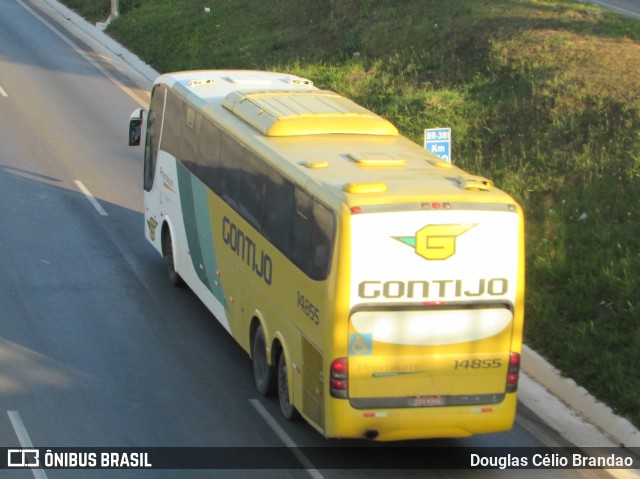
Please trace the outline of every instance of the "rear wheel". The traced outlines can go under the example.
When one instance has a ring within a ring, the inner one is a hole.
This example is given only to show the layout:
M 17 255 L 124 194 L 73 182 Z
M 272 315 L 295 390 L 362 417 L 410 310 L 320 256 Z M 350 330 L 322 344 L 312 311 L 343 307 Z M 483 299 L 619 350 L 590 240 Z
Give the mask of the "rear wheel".
M 252 354 L 254 377 L 257 390 L 263 396 L 269 396 L 273 395 L 276 389 L 276 367 L 268 364 L 266 344 L 264 333 L 262 327 L 258 326 L 253 339 L 252 348 Z
M 168 277 L 171 284 L 177 287 L 182 285 L 183 281 L 179 274 L 176 272 L 174 260 L 172 239 L 171 234 L 168 229 L 164 232 L 163 243 L 163 257 L 165 261 L 167 268 Z
M 279 402 L 281 411 L 284 417 L 288 420 L 296 419 L 297 413 L 294 406 L 290 401 L 288 377 L 288 373 L 285 355 L 284 352 L 281 352 L 278 363 L 278 373 L 277 378 Z

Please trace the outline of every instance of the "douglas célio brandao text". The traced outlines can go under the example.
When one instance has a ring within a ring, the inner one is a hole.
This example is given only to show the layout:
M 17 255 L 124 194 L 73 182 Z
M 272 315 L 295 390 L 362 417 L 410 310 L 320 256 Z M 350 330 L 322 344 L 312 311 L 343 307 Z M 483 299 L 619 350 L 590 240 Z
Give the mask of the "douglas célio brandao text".
M 507 469 L 516 468 L 634 468 L 634 461 L 632 457 L 617 455 L 613 453 L 607 455 L 597 456 L 592 456 L 581 453 L 564 454 L 552 453 L 540 453 L 521 455 L 508 453 L 504 455 L 484 455 L 473 453 L 470 456 L 470 460 L 469 467 L 474 468 Z

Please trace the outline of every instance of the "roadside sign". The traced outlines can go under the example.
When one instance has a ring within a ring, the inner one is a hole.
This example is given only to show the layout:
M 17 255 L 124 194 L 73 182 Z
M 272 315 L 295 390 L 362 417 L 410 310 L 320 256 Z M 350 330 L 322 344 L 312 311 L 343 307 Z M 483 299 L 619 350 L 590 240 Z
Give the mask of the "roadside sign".
M 451 163 L 451 128 L 432 128 L 430 129 L 425 129 L 424 134 L 424 145 L 425 149 L 439 157 L 443 160 Z

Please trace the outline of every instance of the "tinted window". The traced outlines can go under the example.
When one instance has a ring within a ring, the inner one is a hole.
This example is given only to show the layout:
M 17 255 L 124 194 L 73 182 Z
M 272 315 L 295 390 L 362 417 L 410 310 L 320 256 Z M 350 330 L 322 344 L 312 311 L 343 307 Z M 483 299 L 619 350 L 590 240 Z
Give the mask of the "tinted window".
M 144 189 L 149 192 L 153 185 L 156 164 L 159 146 L 160 134 L 162 125 L 163 113 L 166 90 L 165 86 L 157 85 L 153 90 L 147 120 L 147 125 L 144 158 Z
M 198 174 L 201 180 L 210 188 L 216 190 L 215 184 L 219 171 L 221 134 L 220 129 L 207 119 L 203 119 L 201 125 L 199 134 L 198 155 Z
M 304 271 L 308 271 L 308 267 L 310 260 L 311 241 L 313 230 L 312 205 L 312 198 L 305 192 L 296 187 L 294 194 L 295 201 L 292 225 L 291 250 L 291 258 L 295 264 L 299 266 Z
M 162 135 L 161 146 L 162 150 L 167 152 L 176 158 L 179 158 L 179 149 L 181 137 L 181 124 L 183 123 L 182 112 L 182 101 L 173 92 L 169 91 L 167 96 L 165 110 L 165 117 L 164 124 L 162 128 Z
M 274 169 L 270 169 L 268 173 L 268 180 L 266 183 L 266 198 L 263 219 L 263 234 L 282 252 L 288 256 L 290 251 L 292 222 L 293 221 L 294 187 L 292 183 L 286 179 Z
M 222 136 L 220 158 L 220 173 L 217 178 L 216 185 L 216 190 L 225 201 L 233 207 L 237 209 L 243 154 L 243 148 L 237 141 L 233 140 L 230 136 L 226 134 Z
M 266 187 L 267 179 L 265 162 L 260 159 L 251 151 L 245 149 L 241 179 L 240 190 L 240 212 L 256 229 L 260 229 L 262 221 L 262 214 L 266 197 Z
M 179 138 L 178 141 L 178 159 L 185 164 L 185 166 L 193 172 L 197 174 L 197 167 L 198 139 L 201 122 L 201 115 L 185 102 L 181 100 L 181 114 L 182 118 Z
M 312 239 L 311 261 L 309 265 L 308 275 L 316 279 L 326 278 L 329 272 L 332 244 L 335 231 L 335 219 L 333 213 L 328 209 L 315 200 L 313 206 L 314 229 Z

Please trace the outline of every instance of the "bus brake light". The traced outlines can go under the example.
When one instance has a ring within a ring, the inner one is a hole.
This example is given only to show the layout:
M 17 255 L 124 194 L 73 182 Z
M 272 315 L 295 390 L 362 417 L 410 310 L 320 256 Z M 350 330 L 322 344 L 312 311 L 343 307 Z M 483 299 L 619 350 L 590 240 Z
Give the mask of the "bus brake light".
M 506 391 L 507 393 L 516 392 L 518 384 L 519 379 L 520 361 L 521 358 L 519 353 L 512 352 L 510 353 L 508 374 L 507 373 Z
M 348 383 L 348 362 L 347 358 L 338 358 L 332 362 L 330 370 L 330 393 L 333 398 L 347 399 Z

